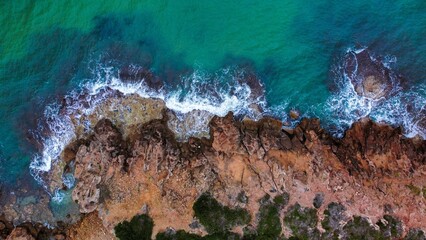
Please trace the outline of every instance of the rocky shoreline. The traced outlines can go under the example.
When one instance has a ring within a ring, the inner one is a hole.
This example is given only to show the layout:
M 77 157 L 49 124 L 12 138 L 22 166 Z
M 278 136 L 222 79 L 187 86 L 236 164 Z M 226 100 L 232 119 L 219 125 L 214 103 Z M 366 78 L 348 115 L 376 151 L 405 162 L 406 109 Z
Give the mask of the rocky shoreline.
M 375 122 L 365 117 L 352 124 L 339 139 L 322 128 L 319 119 L 300 118 L 300 113 L 294 108 L 287 117 L 291 124 L 265 116 L 257 100 L 262 98 L 264 91 L 258 78 L 253 74 L 247 74 L 237 81 L 247 84 L 250 89 L 248 109 L 251 117 L 236 116 L 231 112 L 221 118 L 205 110 L 178 113 L 169 108 L 164 100 L 127 93 L 108 87 L 101 88 L 91 94 L 85 92 L 64 98 L 57 117 L 46 119 L 66 133 L 55 137 L 59 144 L 51 148 L 60 152 L 45 157 L 50 161 L 37 177 L 43 181 L 45 189 L 33 190 L 30 186 L 10 190 L 0 188 L 0 239 L 184 239 L 426 239 L 426 141 L 420 137 L 405 138 L 402 129 Z M 380 59 L 373 58 L 366 49 L 347 52 L 342 70 L 357 95 L 375 105 L 397 93 L 403 85 L 403 78 L 390 70 Z M 163 83 L 150 72 L 143 69 L 122 69 L 119 75 L 121 81 L 144 83 L 158 92 Z M 62 215 L 54 210 L 54 198 L 71 201 L 55 207 L 61 208 Z M 424 126 L 424 119 L 420 119 L 419 126 Z
M 48 231 L 41 225 L 24 225 L 13 230 L 13 216 L 4 216 L 1 220 L 1 238 L 13 239 L 14 234 L 27 235 L 27 239 L 48 239 L 43 237 L 48 235 L 58 239 L 115 239 L 114 228 L 120 223 L 140 214 L 148 214 L 154 220 L 153 235 L 172 229 L 199 235 L 210 234 L 209 229 L 199 223 L 199 219 L 194 216 L 193 204 L 206 192 L 226 207 L 244 209 L 250 216 L 250 220 L 242 225 L 232 225 L 228 230 L 243 237 L 245 228 L 259 226 L 262 199 L 268 196 L 272 199 L 285 193 L 289 195 L 288 203 L 278 211 L 280 235 L 284 237 L 297 236 L 296 228 L 285 220 L 288 212 L 296 206 L 306 209 L 315 209 L 318 219 L 308 232 L 313 239 L 329 232 L 321 223 L 327 216 L 327 209 L 333 204 L 341 204 L 343 210 L 333 228 L 338 236 L 349 239 L 343 230 L 345 225 L 359 217 L 370 224 L 366 226 L 376 230 L 381 223 L 387 222 L 383 216 L 390 216 L 400 221 L 395 234 L 383 239 L 398 239 L 416 230 L 421 238 L 421 229 L 426 230 L 426 141 L 419 138 L 408 139 L 403 136 L 400 128 L 395 128 L 363 118 L 348 129 L 342 139 L 332 137 L 321 127 L 318 119 L 302 119 L 294 129 L 284 128 L 281 121 L 265 117 L 258 121 L 247 119 L 238 119 L 231 113 L 223 117 L 214 116 L 209 123 L 209 137 L 196 138 L 191 136 L 187 141 L 179 142 L 168 124 L 170 113 L 162 108 L 162 117 L 131 126 L 133 131 L 124 131 L 114 125 L 113 120 L 101 119 L 87 138 L 76 140 L 65 149 L 66 161 L 58 172 L 71 172 L 77 181 L 72 191 L 72 198 L 78 205 L 83 217 L 76 223 L 62 226 Z M 9 205 L 4 205 L 1 212 L 10 213 Z

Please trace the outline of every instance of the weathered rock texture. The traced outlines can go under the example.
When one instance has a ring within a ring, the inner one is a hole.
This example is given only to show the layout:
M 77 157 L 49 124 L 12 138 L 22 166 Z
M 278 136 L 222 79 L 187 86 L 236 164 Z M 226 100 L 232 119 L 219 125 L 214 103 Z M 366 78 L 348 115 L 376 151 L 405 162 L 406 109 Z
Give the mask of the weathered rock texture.
M 296 203 L 306 207 L 316 207 L 320 215 L 332 201 L 345 205 L 346 222 L 354 215 L 366 217 L 376 224 L 384 214 L 390 214 L 402 220 L 405 233 L 411 228 L 426 228 L 426 141 L 418 139 L 407 139 L 402 136 L 400 129 L 378 124 L 366 119 L 357 122 L 347 131 L 343 139 L 336 139 L 327 134 L 321 127 L 318 119 L 303 119 L 295 129 L 283 131 L 281 122 L 270 118 L 264 118 L 257 122 L 250 120 L 236 121 L 231 113 L 224 117 L 214 117 L 210 123 L 210 138 L 191 138 L 186 142 L 178 142 L 167 124 L 167 113 L 163 119 L 156 119 L 140 125 L 124 139 L 119 129 L 108 120 L 100 120 L 94 130 L 94 134 L 80 145 L 75 155 L 75 174 L 77 185 L 73 192 L 73 199 L 79 204 L 81 213 L 91 213 L 91 220 L 102 224 L 95 224 L 110 233 L 118 223 L 148 211 L 155 223 L 154 234 L 169 227 L 204 234 L 203 228 L 190 228 L 193 218 L 192 204 L 203 192 L 209 192 L 222 203 L 228 206 L 246 208 L 252 216 L 252 224 L 257 225 L 255 213 L 259 210 L 259 200 L 267 194 L 273 196 L 286 192 L 290 193 L 290 206 Z M 291 235 L 291 230 L 284 227 L 284 234 Z M 77 236 L 80 230 L 77 226 L 72 233 Z

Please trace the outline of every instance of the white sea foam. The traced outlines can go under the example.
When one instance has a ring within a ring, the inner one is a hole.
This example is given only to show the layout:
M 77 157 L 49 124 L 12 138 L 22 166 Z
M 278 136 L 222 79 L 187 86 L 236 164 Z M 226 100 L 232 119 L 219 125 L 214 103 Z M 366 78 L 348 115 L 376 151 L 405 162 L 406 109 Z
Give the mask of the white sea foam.
M 371 116 L 374 120 L 391 124 L 395 126 L 401 126 L 406 137 L 413 137 L 417 135 L 426 140 L 426 102 L 425 85 L 417 86 L 409 90 L 411 91 L 401 92 L 382 103 L 375 111 L 371 112 Z
M 53 104 L 46 107 L 44 114 L 47 120 L 49 129 L 54 134 L 42 138 L 43 145 L 43 149 L 41 154 L 35 156 L 33 160 L 30 165 L 30 169 L 32 170 L 32 173 L 38 180 L 39 178 L 38 172 L 46 172 L 50 170 L 52 164 L 60 155 L 64 148 L 75 136 L 74 127 L 69 118 L 69 116 L 59 114 L 59 104 Z

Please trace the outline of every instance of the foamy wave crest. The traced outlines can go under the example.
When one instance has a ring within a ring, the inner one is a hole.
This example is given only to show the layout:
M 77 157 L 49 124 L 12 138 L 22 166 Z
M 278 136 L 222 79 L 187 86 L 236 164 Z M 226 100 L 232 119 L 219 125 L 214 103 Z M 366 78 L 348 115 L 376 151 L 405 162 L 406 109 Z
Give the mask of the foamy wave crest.
M 251 99 L 251 89 L 247 84 L 239 82 L 238 79 L 243 77 L 244 72 L 242 71 L 228 68 L 211 75 L 201 70 L 194 71 L 190 76 L 183 77 L 183 85 L 176 91 L 172 92 L 164 97 L 164 99 L 168 108 L 180 113 L 188 113 L 194 110 L 199 110 L 206 111 L 219 116 L 225 116 L 230 110 L 237 114 L 248 114 L 252 113 L 252 109 L 250 109 L 249 104 L 255 103 L 264 105 L 264 102 L 259 99 Z
M 126 95 L 131 94 L 136 94 L 145 98 L 157 98 L 163 100 L 168 108 L 179 113 L 188 113 L 194 110 L 203 110 L 222 117 L 230 111 L 248 114 L 252 113 L 252 109 L 248 108 L 250 104 L 255 103 L 263 106 L 265 103 L 262 97 L 251 99 L 251 88 L 246 84 L 238 81 L 238 79 L 243 78 L 244 72 L 243 70 L 228 68 L 220 70 L 214 74 L 210 74 L 202 70 L 196 70 L 188 76 L 181 77 L 183 84 L 173 91 L 167 92 L 164 90 L 155 91 L 147 86 L 143 81 L 135 82 L 123 82 L 114 74 L 112 68 L 102 68 L 102 71 L 97 71 L 97 78 L 95 82 L 85 84 L 84 88 L 88 89 L 91 95 L 95 95 L 106 88 L 116 90 Z
M 54 133 L 48 136 L 42 137 L 43 147 L 41 154 L 36 155 L 30 165 L 31 173 L 35 176 L 37 180 L 40 180 L 39 173 L 49 171 L 53 162 L 58 158 L 62 152 L 64 148 L 71 140 L 75 138 L 74 127 L 70 120 L 69 116 L 62 116 L 59 114 L 60 110 L 59 104 L 53 104 L 48 106 L 47 106 L 44 112 L 44 115 L 48 124 L 48 128 L 50 128 L 46 131 Z
M 51 170 L 53 165 L 58 161 L 65 147 L 73 141 L 90 133 L 93 126 L 87 121 L 89 115 L 94 113 L 97 106 L 112 98 L 134 94 L 144 98 L 154 98 L 163 100 L 168 108 L 175 112 L 176 116 L 181 120 L 196 110 L 196 115 L 191 117 L 201 124 L 193 124 L 187 134 L 193 135 L 200 131 L 208 131 L 206 122 L 214 115 L 223 116 L 232 111 L 237 114 L 245 114 L 254 118 L 259 117 L 259 112 L 253 107 L 254 103 L 260 108 L 266 104 L 262 96 L 253 96 L 251 88 L 240 79 L 246 74 L 242 70 L 229 68 L 221 70 L 213 74 L 198 70 L 187 76 L 181 77 L 182 83 L 177 89 L 170 91 L 149 88 L 144 81 L 122 81 L 118 76 L 118 70 L 110 67 L 99 67 L 94 73 L 94 79 L 88 80 L 80 86 L 80 89 L 69 93 L 64 99 L 62 104 L 56 103 L 47 107 L 44 116 L 47 120 L 48 132 L 47 136 L 42 137 L 42 152 L 34 157 L 30 167 L 34 177 L 43 183 L 42 176 Z M 79 132 L 77 128 L 84 128 L 84 132 Z M 43 132 L 43 128 L 38 131 Z

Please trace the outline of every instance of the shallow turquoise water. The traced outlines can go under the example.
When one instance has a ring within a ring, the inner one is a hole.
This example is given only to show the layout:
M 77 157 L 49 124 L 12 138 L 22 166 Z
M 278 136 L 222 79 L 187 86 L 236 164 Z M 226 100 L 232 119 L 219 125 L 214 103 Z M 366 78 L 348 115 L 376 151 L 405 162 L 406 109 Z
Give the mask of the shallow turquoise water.
M 295 107 L 308 116 L 318 116 L 325 122 L 332 122 L 336 120 L 327 109 L 335 78 L 332 71 L 348 48 L 357 45 L 368 46 L 374 54 L 397 57 L 397 61 L 392 67 L 405 76 L 413 86 L 424 84 L 426 52 L 426 2 L 422 0 L 326 1 L 256 1 L 252 0 L 236 1 L 176 1 L 113 1 L 89 3 L 85 1 L 0 1 L 0 94 L 0 181 L 14 182 L 28 175 L 28 167 L 34 153 L 40 150 L 40 139 L 34 134 L 47 104 L 60 100 L 66 93 L 75 88 L 83 81 L 91 81 L 97 63 L 117 67 L 133 64 L 150 68 L 166 82 L 171 90 L 181 83 L 181 76 L 197 68 L 211 73 L 230 66 L 250 65 L 264 83 L 268 105 L 278 117 L 284 114 L 290 108 Z M 421 96 L 425 97 L 424 92 L 418 92 Z

